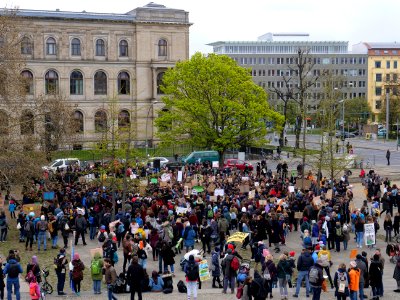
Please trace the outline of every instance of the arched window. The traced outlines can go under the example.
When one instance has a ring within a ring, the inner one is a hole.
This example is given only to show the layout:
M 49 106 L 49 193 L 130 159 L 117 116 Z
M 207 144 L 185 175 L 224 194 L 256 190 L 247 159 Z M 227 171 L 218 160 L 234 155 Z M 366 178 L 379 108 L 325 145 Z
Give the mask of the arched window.
M 84 119 L 83 114 L 82 112 L 77 110 L 78 111 L 74 111 L 73 119 L 74 121 L 74 129 L 76 133 L 82 133 L 84 130 Z
M 6 112 L 2 110 L 0 110 L 0 135 L 8 135 L 9 130 L 8 125 L 9 127 L 9 121 L 8 116 Z
M 121 110 L 118 116 L 118 128 L 121 129 L 128 129 L 130 124 L 130 116 L 129 112 L 125 110 Z
M 94 77 L 94 94 L 97 95 L 106 95 L 107 93 L 107 75 L 102 71 L 97 71 Z
M 120 72 L 118 76 L 118 93 L 124 95 L 129 95 L 130 93 L 130 77 L 128 73 L 126 72 Z
M 25 70 L 21 72 L 22 79 L 24 84 L 25 84 L 25 88 L 26 94 L 31 95 L 35 94 L 34 93 L 33 82 L 33 76 L 32 72 L 28 70 Z
M 83 95 L 83 76 L 81 72 L 79 71 L 73 71 L 70 76 L 70 94 L 73 95 Z
M 167 56 L 167 41 L 164 39 L 160 39 L 158 42 L 158 56 Z
M 119 56 L 122 57 L 127 57 L 128 55 L 128 42 L 125 40 L 121 40 L 119 44 Z
M 107 115 L 105 111 L 101 110 L 100 110 L 95 113 L 95 131 L 98 132 L 103 132 L 107 130 Z
M 77 38 L 73 38 L 71 42 L 71 55 L 74 56 L 80 56 L 81 54 L 81 43 L 79 39 Z
M 49 55 L 56 55 L 56 42 L 54 38 L 51 37 L 47 39 L 46 44 L 46 54 Z
M 160 72 L 159 74 L 158 72 L 157 79 L 157 94 L 164 94 L 164 93 L 161 89 L 161 88 L 163 84 L 163 77 L 165 73 L 166 72 Z
M 21 135 L 33 135 L 34 133 L 34 116 L 32 112 L 25 110 L 22 114 L 20 118 L 20 131 Z
M 96 56 L 105 56 L 105 44 L 104 40 L 100 39 L 99 38 L 96 42 Z
M 45 78 L 45 93 L 48 94 L 57 94 L 58 92 L 58 74 L 54 70 L 50 70 L 46 73 Z
M 23 37 L 23 39 L 21 41 L 21 54 L 30 55 L 32 54 L 32 51 L 33 47 L 31 39 L 28 37 Z

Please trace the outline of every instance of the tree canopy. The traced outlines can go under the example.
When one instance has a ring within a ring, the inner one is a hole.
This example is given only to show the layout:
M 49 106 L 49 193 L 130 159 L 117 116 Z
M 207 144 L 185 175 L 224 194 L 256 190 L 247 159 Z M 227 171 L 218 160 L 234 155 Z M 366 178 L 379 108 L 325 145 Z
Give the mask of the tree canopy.
M 371 113 L 371 109 L 366 98 L 358 97 L 357 98 L 347 99 L 345 102 L 345 122 L 356 123 L 366 124 Z
M 235 61 L 226 56 L 212 54 L 205 56 L 197 52 L 190 60 L 178 63 L 175 68 L 169 70 L 164 74 L 162 91 L 166 94 L 162 99 L 165 104 L 165 108 L 156 120 L 158 131 L 157 135 L 161 138 L 162 142 L 167 144 L 178 143 L 190 144 L 197 147 L 218 150 L 222 155 L 227 149 L 244 146 L 265 144 L 266 126 L 266 121 L 272 121 L 278 128 L 283 122 L 283 117 L 269 108 L 266 92 L 252 81 L 249 70 L 238 66 Z

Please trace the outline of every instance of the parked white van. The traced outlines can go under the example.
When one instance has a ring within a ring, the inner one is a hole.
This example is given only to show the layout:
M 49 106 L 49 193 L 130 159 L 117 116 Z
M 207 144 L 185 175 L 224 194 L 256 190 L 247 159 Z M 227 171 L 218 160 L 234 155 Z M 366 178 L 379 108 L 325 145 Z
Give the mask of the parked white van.
M 62 159 L 57 159 L 52 162 L 47 166 L 44 166 L 43 169 L 46 170 L 54 172 L 56 172 L 57 168 L 61 169 L 65 169 L 69 166 L 80 166 L 80 162 L 78 158 L 60 158 Z

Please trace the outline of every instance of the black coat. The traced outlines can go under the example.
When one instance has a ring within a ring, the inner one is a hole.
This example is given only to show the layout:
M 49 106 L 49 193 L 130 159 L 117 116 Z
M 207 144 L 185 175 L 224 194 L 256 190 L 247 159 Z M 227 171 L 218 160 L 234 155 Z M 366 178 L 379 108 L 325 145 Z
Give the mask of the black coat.
M 378 261 L 372 261 L 369 268 L 369 277 L 370 285 L 373 287 L 382 285 L 382 266 L 380 262 Z
M 141 286 L 141 284 L 144 279 L 145 279 L 143 267 L 136 263 L 132 263 L 129 267 L 127 273 L 127 282 L 128 280 L 130 286 L 136 288 L 142 287 Z

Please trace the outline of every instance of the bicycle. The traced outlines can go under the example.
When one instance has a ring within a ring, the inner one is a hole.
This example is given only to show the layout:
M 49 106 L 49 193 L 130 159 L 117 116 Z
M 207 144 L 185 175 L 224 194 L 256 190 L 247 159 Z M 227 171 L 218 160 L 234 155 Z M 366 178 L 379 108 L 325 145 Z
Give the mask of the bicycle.
M 49 272 L 47 269 L 47 267 L 45 267 L 45 268 L 41 270 L 41 275 L 42 273 L 43 280 L 40 284 L 41 294 L 41 299 L 45 300 L 46 299 L 46 295 L 54 293 L 53 292 L 53 288 L 49 282 L 47 280 L 48 275 L 49 277 Z

